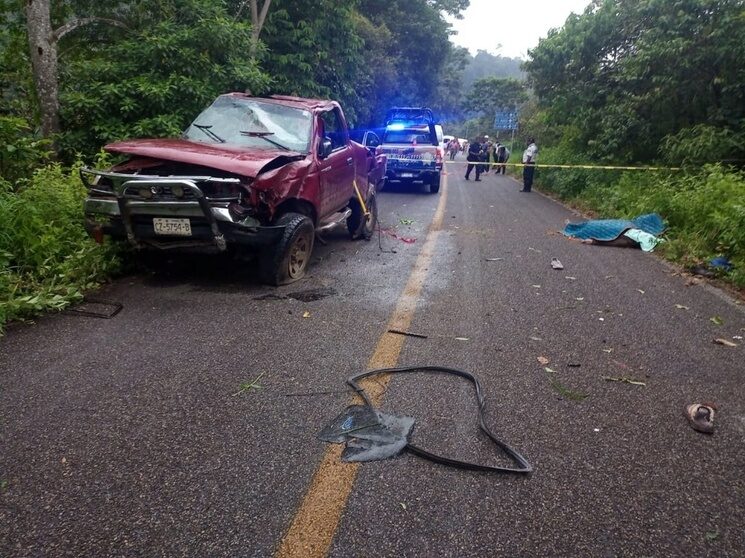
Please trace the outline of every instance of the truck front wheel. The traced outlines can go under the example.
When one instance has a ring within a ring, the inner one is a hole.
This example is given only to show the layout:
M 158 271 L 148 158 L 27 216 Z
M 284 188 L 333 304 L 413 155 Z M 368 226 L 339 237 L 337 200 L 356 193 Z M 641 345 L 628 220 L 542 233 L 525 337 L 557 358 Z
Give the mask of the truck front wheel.
M 260 267 L 262 281 L 268 284 L 277 286 L 292 283 L 304 277 L 311 257 L 314 241 L 314 228 L 313 223 L 309 217 L 296 213 L 286 213 L 276 221 L 276 225 L 285 225 L 285 230 L 283 236 L 276 246 L 267 249 L 261 254 Z
M 369 240 L 374 232 L 377 222 L 378 213 L 377 206 L 377 202 L 374 187 L 370 186 L 367 198 L 365 201 L 369 215 L 365 216 L 361 207 L 357 200 L 353 200 L 350 205 L 352 212 L 351 216 L 347 220 L 347 227 L 352 239 L 364 238 L 365 240 Z

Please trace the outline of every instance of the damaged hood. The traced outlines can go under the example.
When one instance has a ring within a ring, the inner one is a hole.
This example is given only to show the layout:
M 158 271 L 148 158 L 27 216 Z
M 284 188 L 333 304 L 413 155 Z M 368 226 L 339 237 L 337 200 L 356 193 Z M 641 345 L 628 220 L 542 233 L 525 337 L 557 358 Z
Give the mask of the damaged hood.
M 297 152 L 278 149 L 259 149 L 227 144 L 209 144 L 179 139 L 145 139 L 118 142 L 104 146 L 108 152 L 204 166 L 247 177 L 255 178 L 268 164 L 273 169 L 296 160 L 304 159 L 307 155 Z

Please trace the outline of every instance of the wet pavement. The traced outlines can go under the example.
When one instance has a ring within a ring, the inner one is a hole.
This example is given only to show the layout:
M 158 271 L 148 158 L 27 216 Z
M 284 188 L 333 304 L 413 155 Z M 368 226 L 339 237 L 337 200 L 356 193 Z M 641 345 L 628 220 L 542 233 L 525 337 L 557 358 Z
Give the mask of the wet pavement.
M 535 471 L 529 478 L 452 470 L 409 455 L 361 466 L 329 551 L 330 556 L 741 556 L 745 545 L 745 396 L 742 340 L 735 348 L 714 345 L 712 339 L 745 336 L 745 311 L 719 290 L 694 283 L 652 255 L 635 250 L 584 245 L 557 234 L 573 213 L 537 193 L 523 194 L 512 179 L 487 175 L 478 183 L 462 180 L 460 166 L 449 166 L 445 213 L 410 330 L 429 337 L 406 339 L 399 365 L 432 364 L 464 369 L 476 375 L 485 388 L 489 426 L 533 464 Z M 0 341 L 0 556 L 273 556 L 293 518 L 327 447 L 314 436 L 351 401 L 343 380 L 365 368 L 406 285 L 440 199 L 415 186 L 391 185 L 378 197 L 383 227 L 400 237 L 417 239 L 411 245 L 387 233 L 368 241 L 349 242 L 342 230 L 325 235 L 326 246 L 317 243 L 308 279 L 276 290 L 259 285 L 249 265 L 213 258 L 181 258 L 160 263 L 153 272 L 119 279 L 95 296 L 124 304 L 121 312 L 111 320 L 61 314 L 43 317 L 33 325 L 14 325 Z M 454 378 L 420 375 L 392 378 L 382 408 L 416 418 L 413 439 L 422 447 L 451 456 L 490 463 L 506 462 L 478 433 L 472 385 Z M 718 404 L 717 432 L 710 437 L 691 430 L 681 413 L 686 403 L 709 401 Z M 608 381 L 603 377 L 625 377 L 644 382 L 644 386 Z M 550 268 L 554 256 L 566 266 L 561 272 Z M 260 376 L 260 388 L 240 389 Z

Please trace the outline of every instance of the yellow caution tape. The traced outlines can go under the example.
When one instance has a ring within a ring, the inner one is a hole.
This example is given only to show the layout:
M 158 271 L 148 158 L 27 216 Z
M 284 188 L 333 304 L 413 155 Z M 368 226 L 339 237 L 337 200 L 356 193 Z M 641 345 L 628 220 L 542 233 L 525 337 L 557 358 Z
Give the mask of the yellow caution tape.
M 677 167 L 645 167 L 623 166 L 580 165 L 543 164 L 536 164 L 530 165 L 523 163 L 503 163 L 481 162 L 455 161 L 443 161 L 444 164 L 456 164 L 465 165 L 469 164 L 476 165 L 484 165 L 497 166 L 502 165 L 506 166 L 519 167 L 532 166 L 536 168 L 582 169 L 618 170 L 636 170 L 659 171 L 680 171 L 684 169 Z

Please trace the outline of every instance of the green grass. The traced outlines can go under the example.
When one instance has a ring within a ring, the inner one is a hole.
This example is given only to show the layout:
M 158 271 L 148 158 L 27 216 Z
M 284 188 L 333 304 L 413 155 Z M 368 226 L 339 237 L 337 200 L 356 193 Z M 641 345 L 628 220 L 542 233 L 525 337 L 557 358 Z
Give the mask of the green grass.
M 667 241 L 658 250 L 664 257 L 688 267 L 707 262 L 713 257 L 724 256 L 733 264 L 733 271 L 719 273 L 722 278 L 741 288 L 745 287 L 745 174 L 719 165 L 708 165 L 698 170 L 673 172 L 554 169 L 538 169 L 535 181 L 543 188 L 585 210 L 589 210 L 601 218 L 630 218 L 646 213 L 655 212 L 661 215 L 669 227 L 664 236 Z M 541 152 L 539 163 L 577 163 L 576 157 L 566 157 L 562 150 L 549 148 Z
M 11 183 L 0 178 L 0 330 L 10 320 L 29 318 L 43 311 L 60 310 L 71 303 L 82 300 L 85 291 L 94 288 L 121 267 L 117 250 L 109 245 L 99 246 L 89 238 L 84 228 L 83 202 L 86 192 L 78 176 L 77 167 L 66 169 L 56 164 L 39 168 L 30 178 Z

